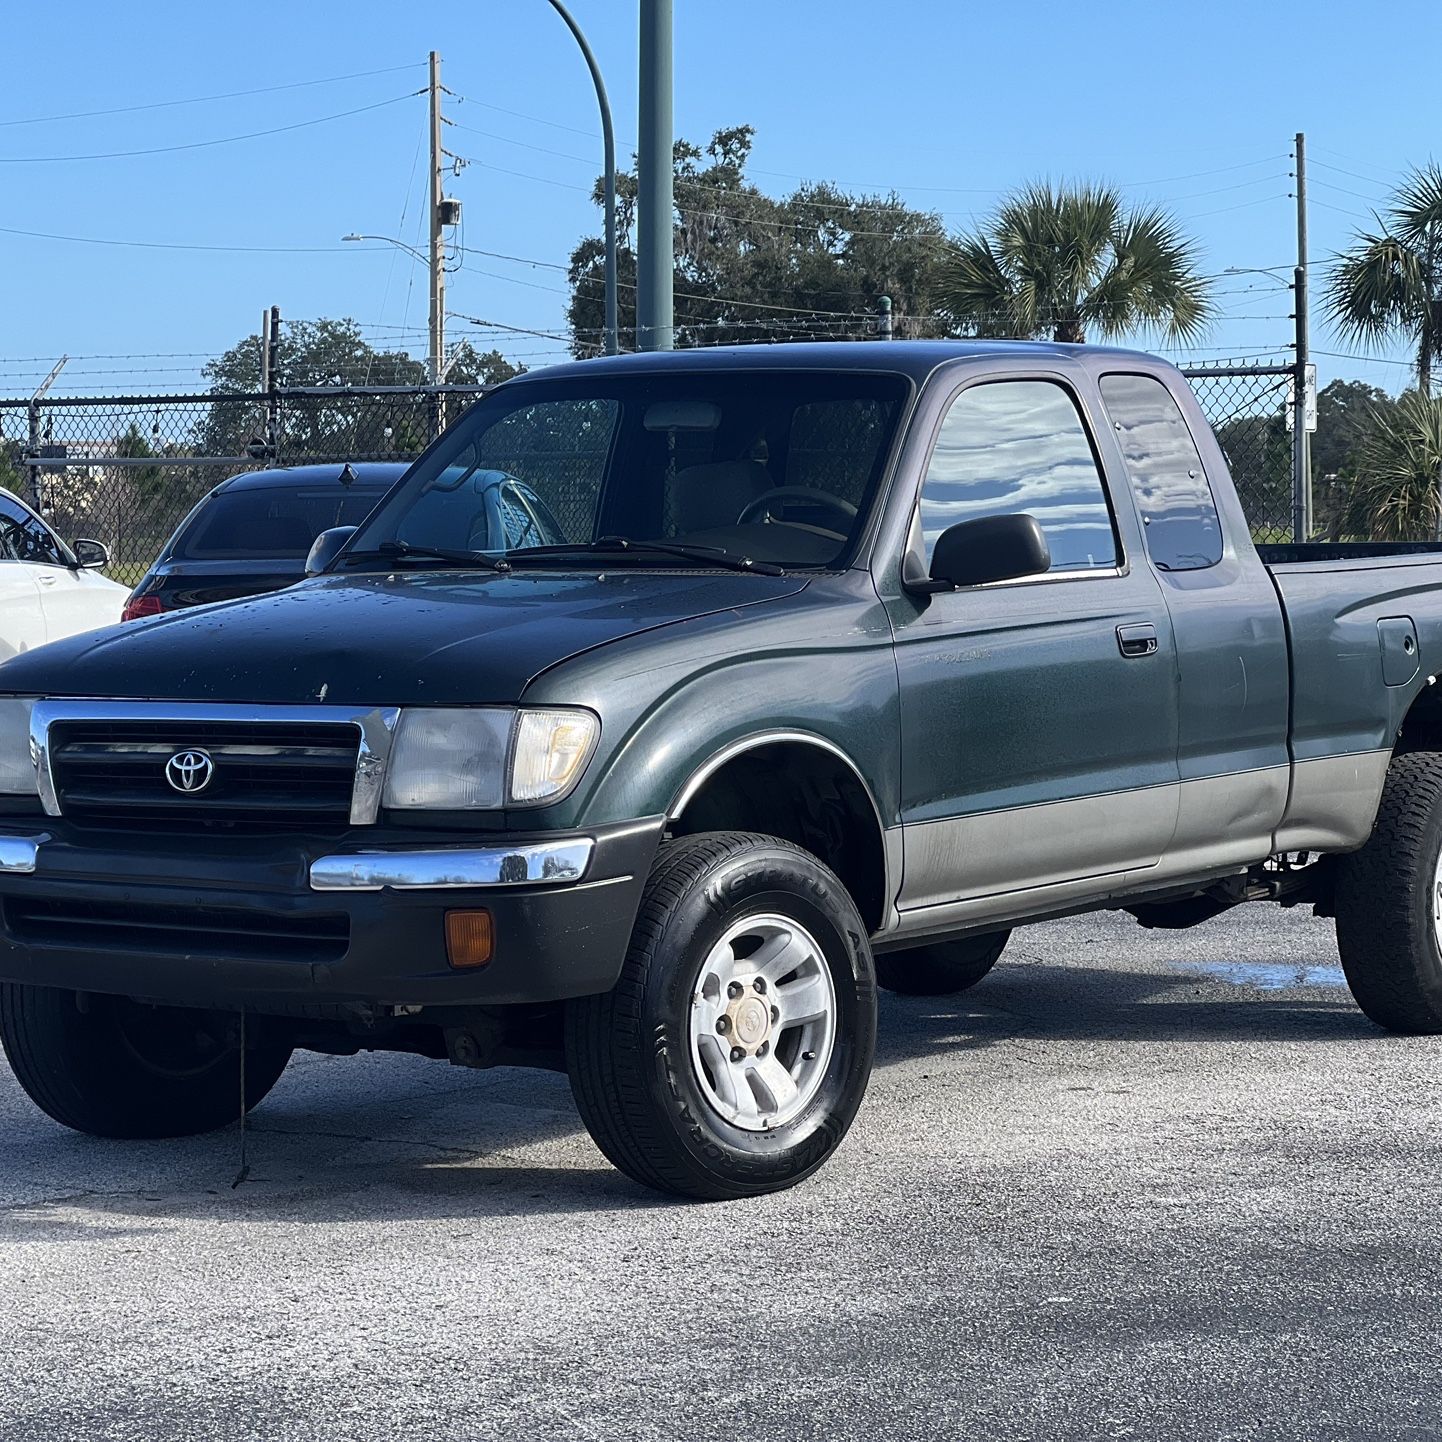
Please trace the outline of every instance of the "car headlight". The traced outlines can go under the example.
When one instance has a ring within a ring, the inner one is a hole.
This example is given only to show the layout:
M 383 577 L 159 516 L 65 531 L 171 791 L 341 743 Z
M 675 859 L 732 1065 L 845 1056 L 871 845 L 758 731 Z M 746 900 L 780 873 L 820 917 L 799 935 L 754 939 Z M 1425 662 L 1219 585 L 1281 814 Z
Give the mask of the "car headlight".
M 600 721 L 590 712 L 577 709 L 518 710 L 483 708 L 406 708 L 402 713 L 392 747 L 384 793 L 385 807 L 406 810 L 493 810 L 508 806 L 533 806 L 562 799 L 579 780 L 599 738 Z
M 4 698 L 0 702 L 0 795 L 37 795 L 37 774 L 31 748 L 30 725 L 33 700 Z

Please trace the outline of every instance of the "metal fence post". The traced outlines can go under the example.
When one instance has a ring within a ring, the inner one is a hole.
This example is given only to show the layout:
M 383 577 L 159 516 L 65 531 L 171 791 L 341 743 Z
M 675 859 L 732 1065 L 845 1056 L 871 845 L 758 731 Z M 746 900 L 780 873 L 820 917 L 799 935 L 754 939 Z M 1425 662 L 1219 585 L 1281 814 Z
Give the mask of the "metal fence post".
M 36 511 L 43 514 L 43 486 L 39 452 L 41 432 L 40 406 L 38 401 L 32 400 L 28 406 L 28 439 L 24 462 L 29 474 L 29 500 Z

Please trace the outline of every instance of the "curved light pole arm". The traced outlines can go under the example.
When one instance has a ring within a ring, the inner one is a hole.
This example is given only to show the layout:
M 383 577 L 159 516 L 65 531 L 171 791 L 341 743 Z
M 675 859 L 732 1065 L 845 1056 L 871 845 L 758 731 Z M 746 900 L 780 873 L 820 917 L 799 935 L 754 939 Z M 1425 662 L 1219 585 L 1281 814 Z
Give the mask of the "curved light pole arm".
M 594 83 L 601 115 L 604 150 L 605 267 L 604 330 L 606 354 L 618 354 L 616 194 L 615 144 L 611 111 L 603 78 L 596 58 L 580 27 L 561 0 L 548 1 L 566 24 L 580 47 Z

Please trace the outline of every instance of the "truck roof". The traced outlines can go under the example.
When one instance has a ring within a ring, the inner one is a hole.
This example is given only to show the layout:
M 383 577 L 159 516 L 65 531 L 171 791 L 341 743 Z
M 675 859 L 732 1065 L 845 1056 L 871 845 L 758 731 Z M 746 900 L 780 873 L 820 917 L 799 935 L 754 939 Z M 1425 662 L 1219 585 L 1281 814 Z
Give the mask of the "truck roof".
M 613 372 L 624 374 L 672 370 L 815 369 L 886 371 L 905 374 L 919 382 L 945 361 L 990 357 L 1083 360 L 1125 361 L 1155 367 L 1170 367 L 1170 363 L 1146 352 L 1105 346 L 1005 339 L 970 339 L 966 340 L 918 340 L 791 342 L 699 347 L 669 351 L 642 352 L 570 362 L 529 372 L 508 384 L 522 384 L 531 379 L 551 379 L 583 367 L 587 376 Z

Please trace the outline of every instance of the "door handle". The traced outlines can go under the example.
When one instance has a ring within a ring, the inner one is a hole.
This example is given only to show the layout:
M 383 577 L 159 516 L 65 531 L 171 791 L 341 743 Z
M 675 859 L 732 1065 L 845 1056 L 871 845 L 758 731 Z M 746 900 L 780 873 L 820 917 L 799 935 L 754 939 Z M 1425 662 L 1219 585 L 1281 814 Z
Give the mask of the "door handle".
M 1124 657 L 1135 658 L 1155 655 L 1160 647 L 1155 627 L 1151 622 L 1117 626 L 1117 638 L 1120 651 Z

